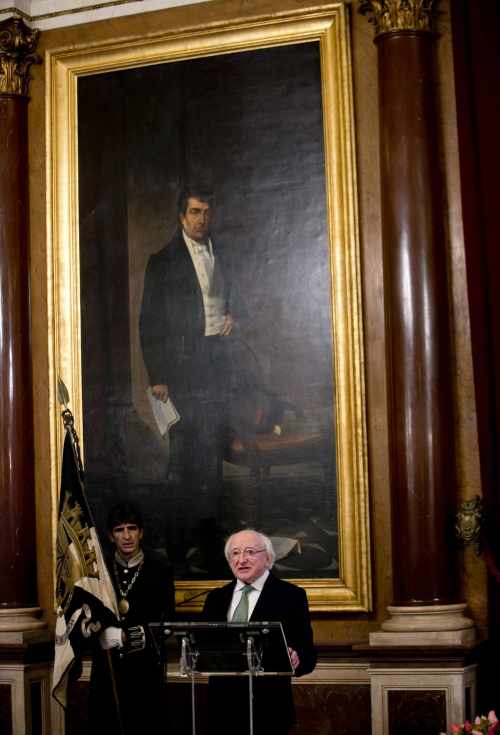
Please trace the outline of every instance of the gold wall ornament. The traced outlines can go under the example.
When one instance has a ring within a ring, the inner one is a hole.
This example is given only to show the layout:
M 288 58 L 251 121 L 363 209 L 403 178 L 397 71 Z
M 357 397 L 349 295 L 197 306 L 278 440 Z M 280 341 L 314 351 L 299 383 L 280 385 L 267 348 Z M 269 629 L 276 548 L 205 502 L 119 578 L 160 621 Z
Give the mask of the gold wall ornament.
M 31 29 L 19 18 L 8 18 L 0 23 L 0 94 L 27 96 L 30 78 L 29 69 L 33 63 L 41 63 L 41 57 L 35 51 L 41 31 Z
M 435 0 L 360 0 L 359 10 L 360 14 L 371 14 L 369 21 L 374 23 L 376 35 L 398 31 L 431 31 L 432 7 Z
M 465 501 L 460 504 L 456 515 L 455 530 L 457 538 L 465 545 L 474 545 L 476 554 L 480 555 L 480 535 L 484 520 L 484 514 L 482 502 L 480 497 L 477 494 L 473 499 Z

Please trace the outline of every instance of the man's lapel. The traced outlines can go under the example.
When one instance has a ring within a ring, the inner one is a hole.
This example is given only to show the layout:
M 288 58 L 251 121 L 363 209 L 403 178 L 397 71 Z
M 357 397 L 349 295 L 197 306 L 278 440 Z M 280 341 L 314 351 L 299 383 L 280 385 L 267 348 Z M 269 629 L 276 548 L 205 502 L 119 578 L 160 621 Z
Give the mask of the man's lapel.
M 225 297 L 225 286 L 222 271 L 220 266 L 219 259 L 215 257 L 215 248 L 214 250 L 214 267 L 212 280 L 211 287 L 210 291 L 217 296 L 222 295 Z
M 185 294 L 193 294 L 199 301 L 198 307 L 202 309 L 202 295 L 194 264 L 183 236 L 181 228 L 179 229 L 175 238 L 172 242 L 171 247 L 175 249 L 173 254 L 175 265 L 177 283 L 182 285 L 182 289 Z
M 269 604 L 272 598 L 275 579 L 271 573 L 270 573 L 264 585 L 255 607 L 250 617 L 250 620 L 258 621 L 267 619 Z
M 228 618 L 227 617 L 233 594 L 236 583 L 236 580 L 234 579 L 231 584 L 225 586 L 220 590 L 221 594 L 221 613 L 224 609 L 224 619 Z

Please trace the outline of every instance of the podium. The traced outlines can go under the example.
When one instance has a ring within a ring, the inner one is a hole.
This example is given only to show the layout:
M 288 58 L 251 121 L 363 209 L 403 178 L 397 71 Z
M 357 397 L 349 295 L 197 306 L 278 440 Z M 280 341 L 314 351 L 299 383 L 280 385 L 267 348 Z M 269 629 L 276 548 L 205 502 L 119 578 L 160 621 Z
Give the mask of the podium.
M 249 723 L 249 735 L 254 735 L 253 686 L 254 678 L 262 676 L 292 676 L 294 672 L 281 622 L 255 622 L 239 623 L 217 622 L 212 623 L 184 622 L 166 622 L 149 624 L 153 635 L 163 642 L 164 648 L 168 639 L 174 638 L 177 643 L 180 675 L 191 679 L 191 703 L 192 735 L 196 735 L 196 706 L 195 685 L 197 679 L 207 676 L 243 676 L 248 678 Z

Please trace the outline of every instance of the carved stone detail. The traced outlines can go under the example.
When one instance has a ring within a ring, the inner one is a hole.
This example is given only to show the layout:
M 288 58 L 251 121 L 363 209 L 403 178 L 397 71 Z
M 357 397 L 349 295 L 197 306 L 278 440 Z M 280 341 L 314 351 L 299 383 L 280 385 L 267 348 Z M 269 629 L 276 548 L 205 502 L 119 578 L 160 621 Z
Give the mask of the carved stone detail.
M 481 499 L 477 494 L 473 499 L 464 501 L 459 507 L 456 515 L 455 530 L 457 538 L 465 545 L 473 544 L 477 556 L 481 551 L 481 546 L 480 542 L 481 530 L 484 523 L 484 511 Z
M 435 0 L 360 0 L 359 12 L 363 14 L 371 14 L 369 21 L 375 24 L 376 36 L 385 33 L 400 31 L 431 31 L 432 7 Z
M 0 94 L 27 96 L 30 78 L 29 71 L 32 64 L 41 62 L 41 58 L 35 52 L 40 32 L 29 28 L 20 18 L 8 18 L 0 23 Z

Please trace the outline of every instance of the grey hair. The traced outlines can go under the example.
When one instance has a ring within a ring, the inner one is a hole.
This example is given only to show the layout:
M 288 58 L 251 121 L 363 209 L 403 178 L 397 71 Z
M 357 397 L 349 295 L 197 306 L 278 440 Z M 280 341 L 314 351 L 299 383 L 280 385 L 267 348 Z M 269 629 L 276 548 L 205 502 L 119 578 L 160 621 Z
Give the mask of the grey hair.
M 225 543 L 224 552 L 227 561 L 229 562 L 229 554 L 231 542 L 235 535 L 243 531 L 253 532 L 259 536 L 262 544 L 264 545 L 265 549 L 268 554 L 270 558 L 270 564 L 269 568 L 273 568 L 272 567 L 276 558 L 276 553 L 273 546 L 271 539 L 266 535 L 252 528 L 245 528 L 230 535 Z

